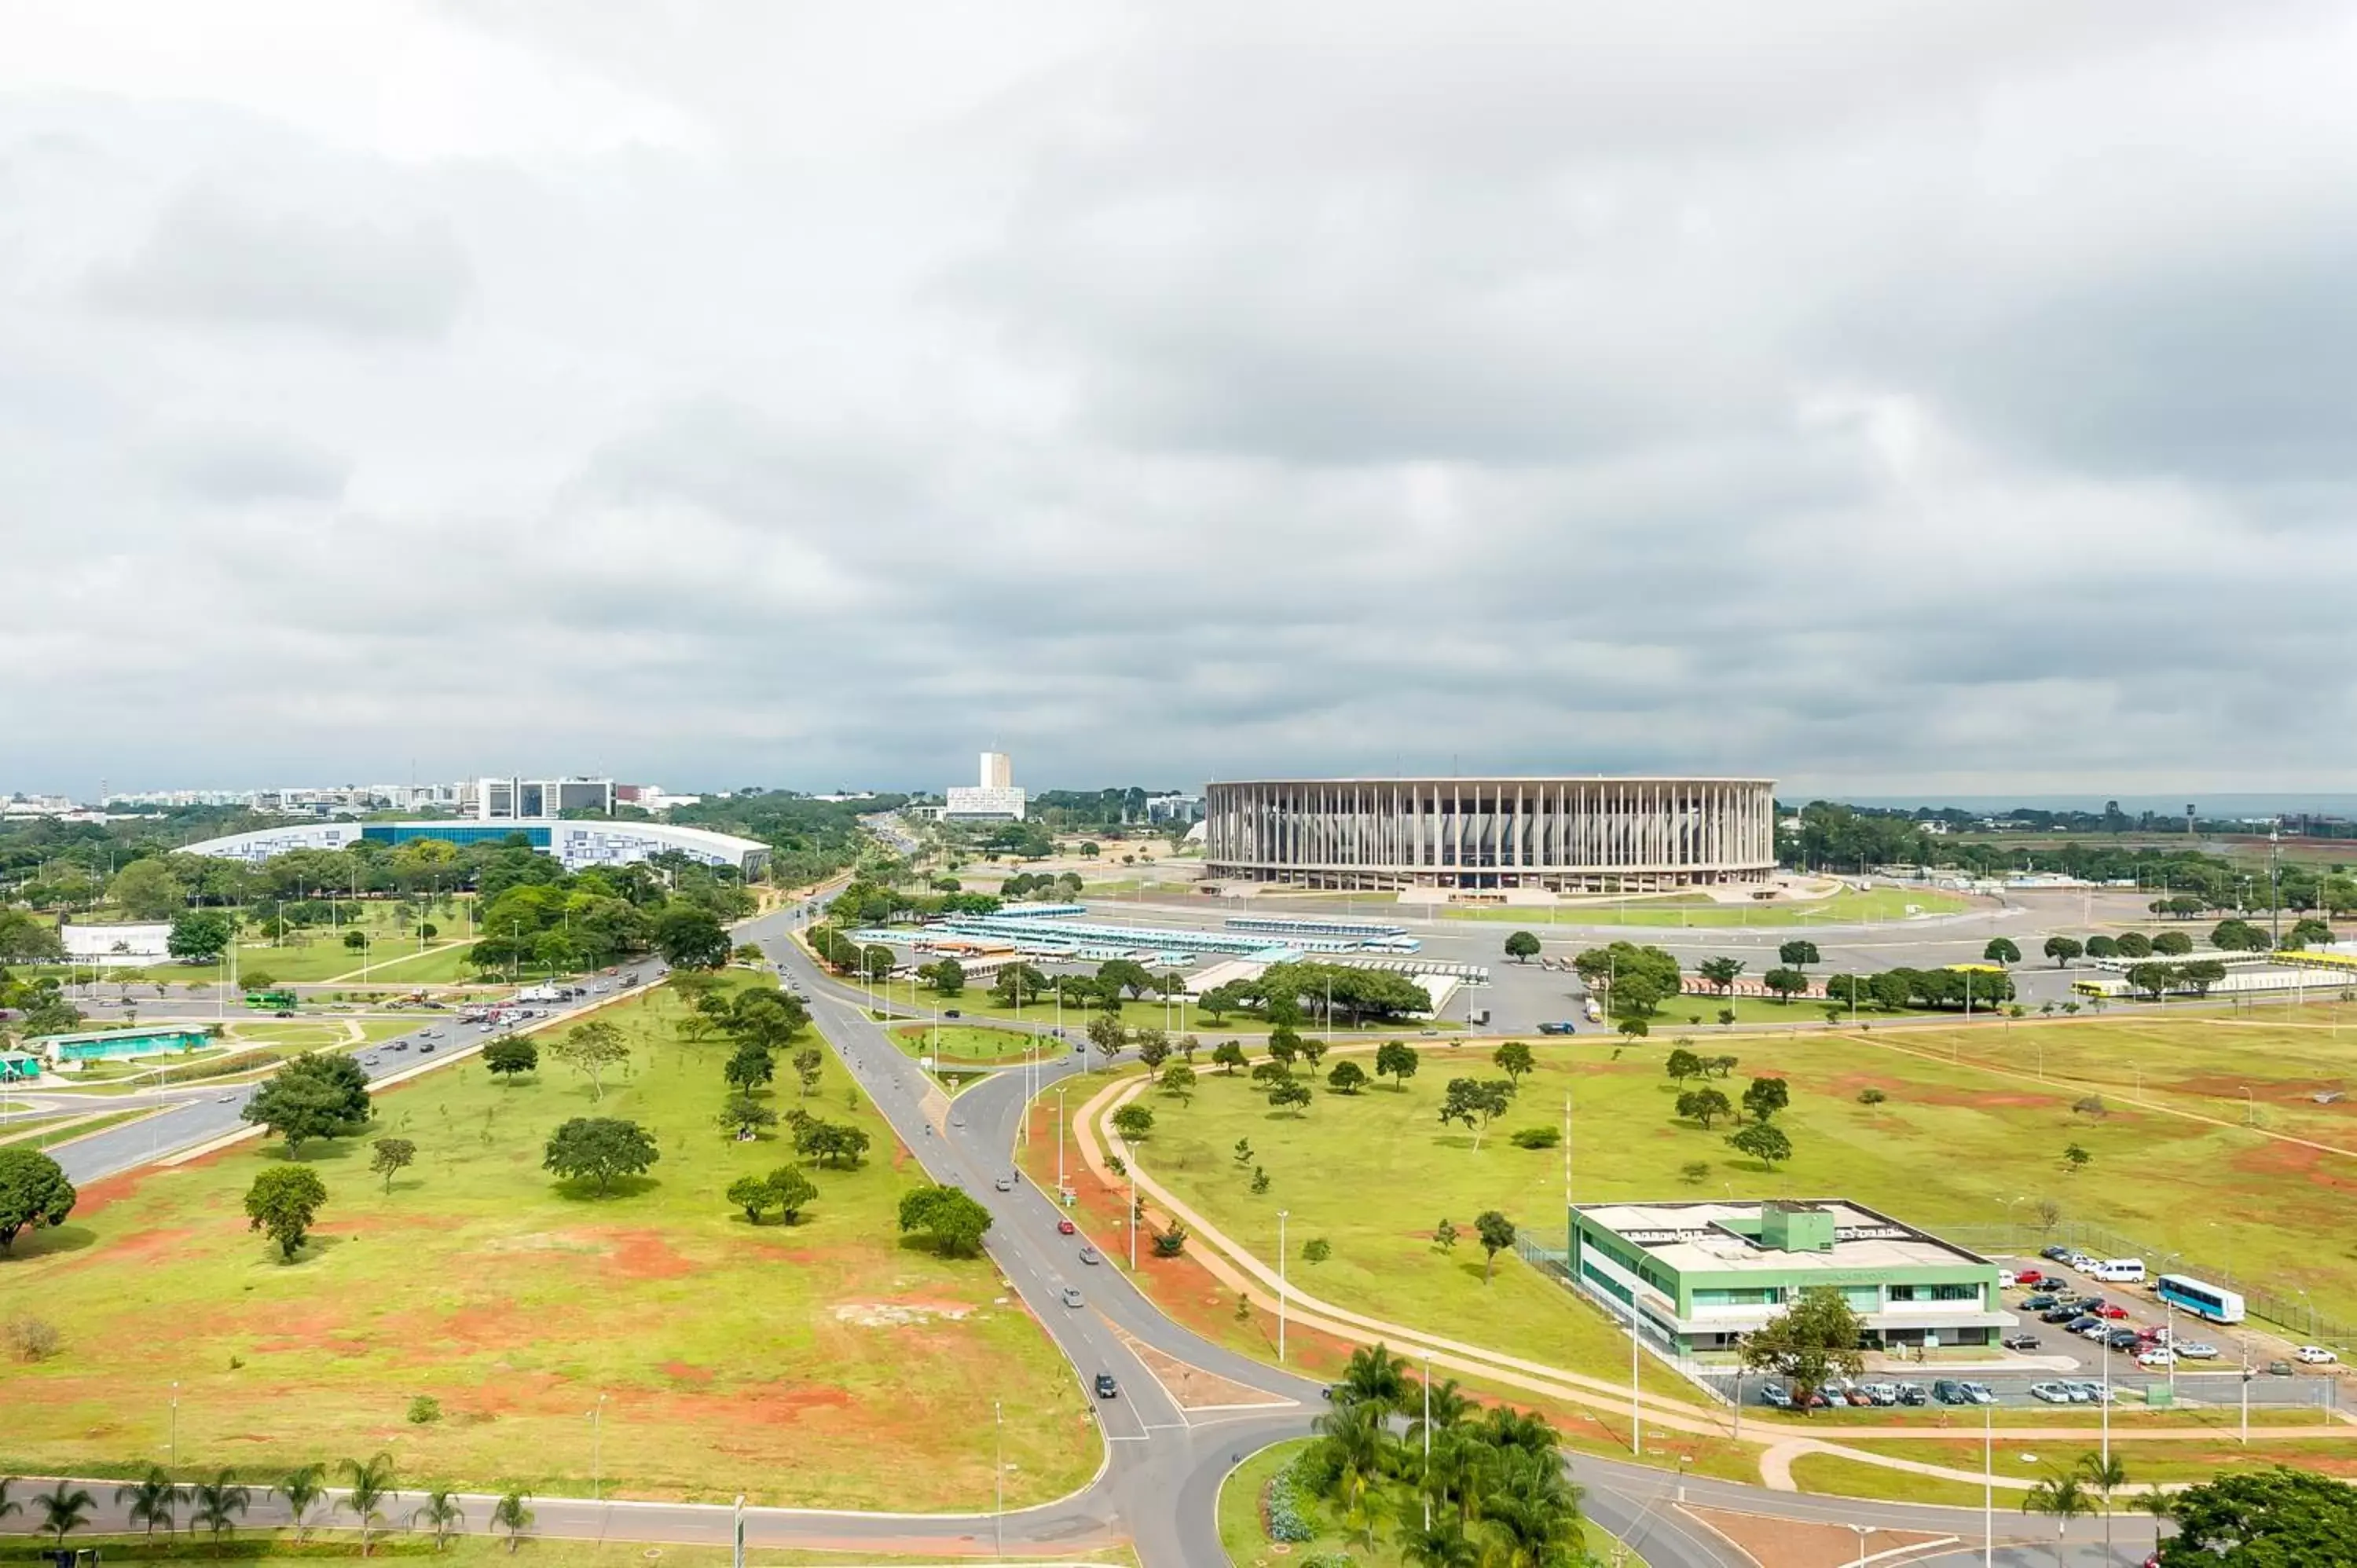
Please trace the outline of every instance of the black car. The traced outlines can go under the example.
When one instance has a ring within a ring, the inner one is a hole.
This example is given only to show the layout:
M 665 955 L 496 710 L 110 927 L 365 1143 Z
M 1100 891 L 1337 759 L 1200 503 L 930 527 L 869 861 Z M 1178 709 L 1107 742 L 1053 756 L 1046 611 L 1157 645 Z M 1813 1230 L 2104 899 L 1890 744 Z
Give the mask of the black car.
M 2029 1333 L 2018 1333 L 2005 1337 L 2001 1342 L 2003 1348 L 2018 1351 L 2034 1351 L 2042 1348 L 2042 1342 L 2038 1336 Z
M 2064 1324 L 2080 1316 L 2078 1309 L 2068 1305 L 2059 1305 L 2043 1312 L 2040 1316 L 2042 1321 L 2051 1324 Z
M 2082 1315 L 2072 1319 L 2065 1326 L 2068 1331 L 2074 1334 L 2083 1334 L 2085 1330 L 2103 1325 L 2104 1320 L 2093 1315 Z
M 2042 1312 L 2061 1305 L 2060 1297 L 2050 1294 L 2035 1294 L 2025 1298 L 2020 1305 L 2023 1311 Z
M 1117 1383 L 1112 1374 L 1101 1371 L 1095 1375 L 1093 1383 L 1094 1392 L 1097 1398 L 1103 1400 L 1115 1398 L 1118 1394 Z
M 1943 1379 L 1934 1381 L 1932 1391 L 1932 1397 L 1943 1404 L 1964 1404 L 1971 1402 L 1968 1395 L 1964 1392 L 1961 1383 L 1953 1380 Z
M 2120 1351 L 2135 1350 L 2142 1342 L 2142 1337 L 2136 1330 L 2128 1328 L 2115 1328 L 2106 1337 L 2106 1342 L 2110 1348 Z
M 2067 1262 L 2070 1253 L 2068 1249 L 2058 1245 L 2048 1247 L 2042 1250 L 2040 1255 L 2046 1260 L 2057 1262 Z
M 962 1015 L 961 1009 L 944 1009 L 942 1016 L 947 1019 L 959 1019 Z
M 1909 1406 L 1922 1406 L 1928 1403 L 1928 1394 L 1921 1384 L 1907 1382 L 1898 1386 L 1899 1403 Z

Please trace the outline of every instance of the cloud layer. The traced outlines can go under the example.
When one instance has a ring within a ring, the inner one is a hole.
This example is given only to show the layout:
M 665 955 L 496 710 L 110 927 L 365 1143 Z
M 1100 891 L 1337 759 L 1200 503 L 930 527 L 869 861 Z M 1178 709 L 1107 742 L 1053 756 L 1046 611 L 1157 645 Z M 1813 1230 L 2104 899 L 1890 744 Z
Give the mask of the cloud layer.
M 20 19 L 0 66 L 0 556 L 16 590 L 0 624 L 0 788 L 240 783 L 591 768 L 671 782 L 944 784 L 995 742 L 1034 786 L 1298 771 L 1703 769 L 1771 773 L 1804 789 L 1947 792 L 2332 788 L 2357 764 L 2357 529 L 2350 525 L 2357 417 L 2357 27 L 2341 6 L 2126 5 L 1563 7 L 949 5 L 834 14 L 722 0 L 663 11 L 533 3 L 317 8 L 254 0 L 207 11 L 101 3 Z

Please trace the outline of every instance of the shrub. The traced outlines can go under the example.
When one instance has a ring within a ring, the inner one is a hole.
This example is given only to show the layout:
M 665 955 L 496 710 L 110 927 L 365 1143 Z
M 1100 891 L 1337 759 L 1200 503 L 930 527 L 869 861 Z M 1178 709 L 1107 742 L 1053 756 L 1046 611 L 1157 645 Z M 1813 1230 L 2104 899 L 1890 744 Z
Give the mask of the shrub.
M 1299 1483 L 1296 1473 L 1298 1458 L 1273 1476 L 1264 1490 L 1263 1506 L 1266 1533 L 1271 1541 L 1305 1542 L 1315 1538 L 1316 1531 L 1308 1518 L 1299 1495 Z
M 1700 1184 L 1708 1176 L 1711 1167 L 1707 1161 L 1689 1161 L 1681 1166 L 1681 1177 L 1689 1184 Z
M 1561 1131 L 1553 1125 L 1521 1129 L 1512 1134 L 1511 1141 L 1515 1146 L 1534 1150 L 1543 1150 L 1556 1147 L 1561 1142 Z
M 2105 1104 L 2100 1095 L 2089 1095 L 2073 1101 L 2072 1112 L 2100 1118 L 2107 1114 Z
M 1356 1568 L 1355 1559 L 1346 1552 L 1324 1552 L 1308 1556 L 1302 1560 L 1302 1568 Z
M 1887 1101 L 1888 1094 L 1880 1089 L 1869 1087 L 1861 1090 L 1857 1097 L 1858 1102 L 1865 1105 L 1878 1105 Z
M 405 1417 L 410 1423 L 423 1425 L 439 1422 L 443 1413 L 437 1399 L 431 1396 L 419 1395 L 412 1399 Z
M 9 1353 L 18 1361 L 31 1363 L 48 1359 L 59 1351 L 59 1337 L 55 1326 L 44 1318 L 20 1314 L 9 1318 L 0 1335 L 4 1335 Z

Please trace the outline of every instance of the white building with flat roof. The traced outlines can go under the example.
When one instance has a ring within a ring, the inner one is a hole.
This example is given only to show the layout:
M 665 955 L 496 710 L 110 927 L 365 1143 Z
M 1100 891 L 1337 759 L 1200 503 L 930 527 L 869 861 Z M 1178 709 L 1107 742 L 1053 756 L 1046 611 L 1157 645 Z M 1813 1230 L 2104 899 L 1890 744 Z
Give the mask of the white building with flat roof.
M 978 785 L 973 788 L 952 787 L 947 790 L 942 818 L 952 821 L 1023 821 L 1028 811 L 1028 793 L 1012 783 L 1011 759 L 1007 754 L 984 751 L 979 757 Z

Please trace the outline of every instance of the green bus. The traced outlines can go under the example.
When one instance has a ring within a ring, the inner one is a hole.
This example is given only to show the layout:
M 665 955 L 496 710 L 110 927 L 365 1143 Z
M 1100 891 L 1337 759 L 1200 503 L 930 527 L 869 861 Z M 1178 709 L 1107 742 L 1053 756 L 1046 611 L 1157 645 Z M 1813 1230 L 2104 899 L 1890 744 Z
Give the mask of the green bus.
M 245 1004 L 252 1008 L 269 1010 L 291 1010 L 298 1005 L 298 998 L 291 990 L 269 990 L 257 992 L 248 992 L 244 998 Z

